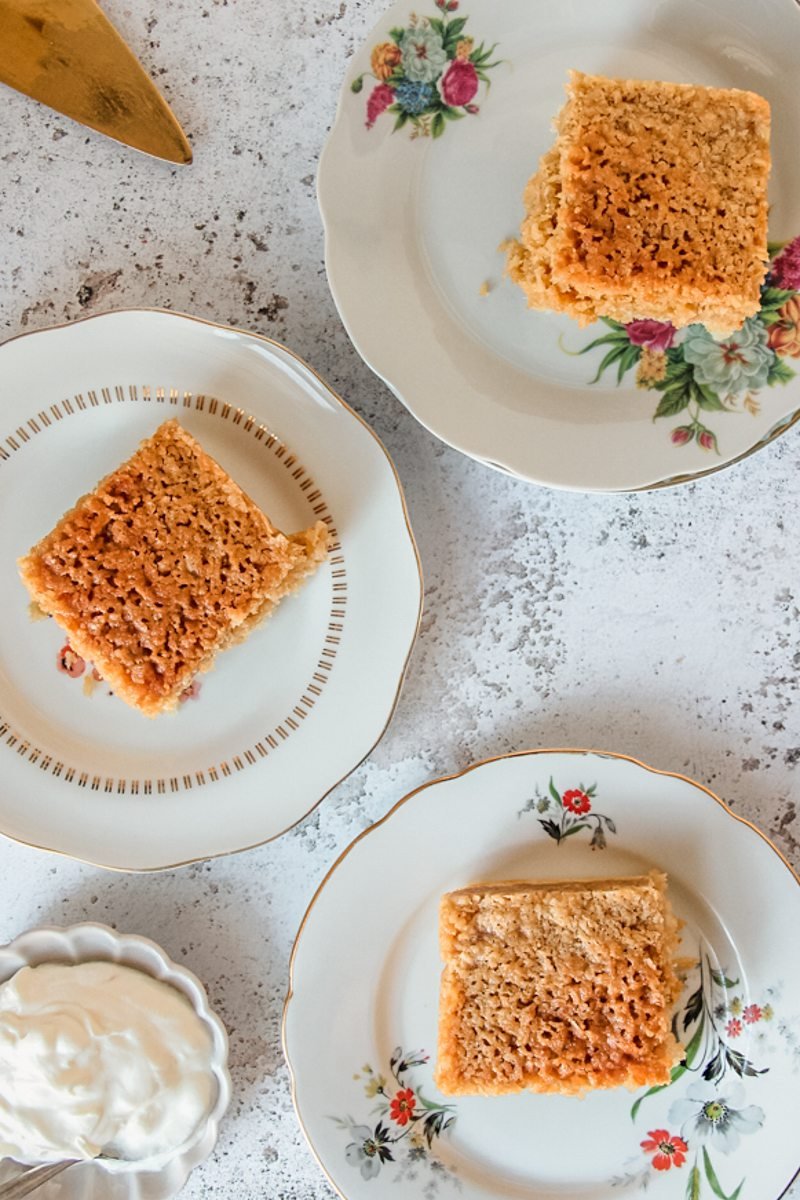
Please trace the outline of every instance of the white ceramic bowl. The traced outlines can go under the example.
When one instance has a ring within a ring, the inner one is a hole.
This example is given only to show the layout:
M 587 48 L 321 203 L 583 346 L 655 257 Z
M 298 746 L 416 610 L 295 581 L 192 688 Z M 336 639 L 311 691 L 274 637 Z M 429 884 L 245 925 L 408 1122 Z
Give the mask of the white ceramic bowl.
M 216 1097 L 204 1123 L 176 1152 L 137 1162 L 115 1161 L 77 1163 L 37 1192 L 43 1199 L 49 1195 L 64 1200 L 167 1200 L 182 1188 L 191 1170 L 210 1155 L 218 1136 L 219 1124 L 231 1098 L 231 1080 L 227 1069 L 228 1041 L 224 1026 L 211 1009 L 204 988 L 194 974 L 171 961 L 159 946 L 145 937 L 121 934 L 100 923 L 85 923 L 65 928 L 43 927 L 28 931 L 0 949 L 0 984 L 10 979 L 21 967 L 46 963 L 116 962 L 138 970 L 175 988 L 184 995 L 211 1036 L 212 1050 L 210 1069 L 216 1082 Z M 0 1182 L 16 1174 L 19 1168 L 7 1160 L 0 1167 Z

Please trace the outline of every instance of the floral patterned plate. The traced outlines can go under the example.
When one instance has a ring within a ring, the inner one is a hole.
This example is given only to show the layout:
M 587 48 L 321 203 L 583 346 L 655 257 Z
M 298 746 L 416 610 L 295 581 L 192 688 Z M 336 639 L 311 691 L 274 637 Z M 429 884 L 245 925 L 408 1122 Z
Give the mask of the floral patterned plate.
M 3 399 L 0 451 L 0 586 L 4 615 L 0 630 L 0 832 L 23 842 L 122 870 L 156 869 L 238 850 L 275 837 L 300 820 L 371 751 L 391 718 L 419 621 L 422 591 L 417 555 L 397 474 L 379 440 L 303 361 L 271 340 L 175 313 L 133 310 L 111 313 L 13 339 L 0 347 L 0 393 Z M 330 555 L 311 581 L 238 647 L 233 647 L 189 690 L 179 711 L 151 721 L 112 696 L 94 671 L 73 653 L 53 620 L 35 620 L 14 564 L 73 504 L 170 416 L 178 419 L 283 529 L 301 529 L 320 518 L 330 529 Z
M 529 0 L 427 0 L 423 5 L 395 2 L 349 67 L 335 124 L 320 164 L 318 190 L 326 232 L 326 266 L 339 312 L 358 351 L 423 424 L 446 442 L 481 461 L 537 483 L 582 490 L 630 490 L 682 482 L 728 465 L 771 441 L 800 418 L 800 161 L 795 151 L 800 135 L 800 92 L 795 85 L 800 9 L 792 0 L 777 0 L 768 13 L 744 0 L 711 0 L 698 6 L 667 0 L 654 11 L 651 0 L 579 0 L 569 4 L 531 4 Z M 644 319 L 624 326 L 608 321 L 583 331 L 566 316 L 528 311 L 522 291 L 505 278 L 499 245 L 520 229 L 523 187 L 552 138 L 551 120 L 562 104 L 569 68 L 615 76 L 654 78 L 753 89 L 771 101 L 773 116 L 770 228 L 772 261 L 764 282 L 761 310 L 737 335 L 717 344 L 698 325 L 678 334 L 671 326 Z
M 796 1112 L 800 1103 L 800 889 L 797 878 L 766 838 L 700 785 L 619 756 L 582 751 L 540 751 L 501 757 L 414 791 L 353 843 L 330 872 L 308 909 L 295 945 L 284 1022 L 284 1044 L 300 1123 L 326 1175 L 345 1200 L 432 1200 L 540 1200 L 581 1196 L 599 1200 L 647 1197 L 659 1200 L 778 1200 L 800 1167 Z M 634 1093 L 619 1088 L 581 1098 L 532 1095 L 446 1098 L 433 1086 L 439 980 L 438 905 L 441 893 L 478 881 L 638 874 L 655 866 L 668 872 L 671 900 L 684 925 L 685 985 L 674 1020 L 686 1054 L 667 1086 Z

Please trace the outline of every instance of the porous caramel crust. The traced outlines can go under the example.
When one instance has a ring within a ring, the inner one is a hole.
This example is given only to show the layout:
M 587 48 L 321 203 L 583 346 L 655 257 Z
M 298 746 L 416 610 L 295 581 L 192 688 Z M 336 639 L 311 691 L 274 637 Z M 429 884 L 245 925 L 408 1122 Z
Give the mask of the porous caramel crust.
M 679 931 L 666 894 L 666 876 L 653 870 L 649 875 L 623 879 L 538 883 L 519 882 L 472 886 L 443 896 L 440 911 L 440 947 L 445 964 L 441 986 L 436 1084 L 445 1094 L 496 1094 L 527 1090 L 568 1094 L 623 1085 L 632 1089 L 666 1083 L 682 1052 L 671 1030 L 671 1010 L 682 988 L 674 967 Z
M 115 694 L 150 717 L 172 708 L 197 673 L 208 669 L 217 653 L 249 631 L 325 558 L 328 536 L 323 522 L 290 537 L 277 530 L 259 508 L 176 420 L 165 422 L 132 456 L 81 499 L 19 563 L 20 574 L 34 601 L 63 628 L 74 651 L 92 662 Z
M 678 328 L 698 321 L 718 336 L 729 335 L 759 310 L 759 295 L 767 264 L 767 184 L 770 166 L 770 110 L 767 101 L 752 92 L 672 83 L 610 79 L 571 72 L 567 102 L 556 120 L 557 141 L 543 158 L 525 193 L 526 214 L 518 241 L 509 246 L 508 273 L 526 292 L 530 306 L 567 312 L 583 325 L 602 315 L 624 322 L 647 317 L 671 322 Z

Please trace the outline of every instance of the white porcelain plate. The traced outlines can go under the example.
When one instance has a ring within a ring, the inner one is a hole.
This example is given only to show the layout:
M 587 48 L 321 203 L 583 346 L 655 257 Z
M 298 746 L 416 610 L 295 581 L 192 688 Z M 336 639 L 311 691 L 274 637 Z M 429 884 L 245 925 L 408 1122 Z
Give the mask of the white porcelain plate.
M 654 1200 L 777 1200 L 800 1166 L 796 1119 L 800 1096 L 800 961 L 797 954 L 800 901 L 799 882 L 771 844 L 700 785 L 621 757 L 584 751 L 526 752 L 496 759 L 414 791 L 346 850 L 312 901 L 295 945 L 283 1033 L 299 1119 L 325 1173 L 345 1200 L 440 1200 L 551 1200 L 584 1197 L 601 1200 L 647 1195 Z M 675 1068 L 673 1082 L 653 1094 L 616 1089 L 579 1098 L 527 1094 L 447 1100 L 433 1086 L 439 979 L 438 906 L 441 893 L 480 881 L 635 875 L 654 867 L 667 871 L 673 907 L 684 922 L 682 953 L 693 962 L 675 1019 L 686 1050 L 685 1069 Z
M 567 70 L 751 89 L 770 100 L 773 116 L 770 236 L 778 246 L 800 236 L 800 91 L 796 86 L 800 9 L 794 0 L 754 3 L 743 0 L 582 0 L 546 5 L 523 0 L 426 0 L 421 4 L 394 3 L 349 66 L 336 121 L 321 162 L 317 189 L 326 231 L 326 262 L 331 289 L 357 350 L 425 426 L 454 447 L 515 475 L 546 485 L 583 490 L 629 490 L 683 481 L 729 464 L 772 440 L 800 416 L 800 239 L 772 267 L 760 314 L 721 348 L 696 327 L 691 341 L 662 327 L 596 325 L 583 331 L 567 317 L 528 311 L 522 291 L 503 277 L 504 258 L 497 247 L 520 230 L 523 187 L 553 138 L 551 121 L 562 104 Z
M 159 868 L 242 849 L 278 835 L 304 816 L 370 752 L 391 718 L 419 620 L 422 582 L 401 488 L 386 451 L 364 423 L 294 354 L 267 339 L 157 310 L 114 313 L 12 340 L 0 348 L 0 593 L 0 832 L 24 842 L 123 870 Z M 149 720 L 110 695 L 106 687 L 64 674 L 57 665 L 64 638 L 53 620 L 33 621 L 15 563 L 77 499 L 132 453 L 140 441 L 170 416 L 179 419 L 281 528 L 292 532 L 324 519 L 332 533 L 329 559 L 312 579 L 244 643 L 224 653 L 177 713 Z

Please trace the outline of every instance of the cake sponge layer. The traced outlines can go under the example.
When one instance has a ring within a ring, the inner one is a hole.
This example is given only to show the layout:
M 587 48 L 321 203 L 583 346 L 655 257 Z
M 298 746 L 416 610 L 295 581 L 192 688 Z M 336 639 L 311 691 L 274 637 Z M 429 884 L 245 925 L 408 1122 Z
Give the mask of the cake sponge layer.
M 648 317 L 671 322 L 677 327 L 702 322 L 715 335 L 728 335 L 757 311 L 767 260 L 767 184 L 770 166 L 770 109 L 766 100 L 752 92 L 663 82 L 611 79 L 572 72 L 567 89 L 568 99 L 556 121 L 557 139 L 525 191 L 526 215 L 518 242 L 510 244 L 508 263 L 509 275 L 525 289 L 530 305 L 568 312 L 583 324 L 604 315 L 623 322 Z
M 514 882 L 472 886 L 443 896 L 440 911 L 440 948 L 445 965 L 442 978 L 436 1084 L 445 1094 L 496 1094 L 524 1090 L 570 1094 L 622 1085 L 632 1088 L 666 1083 L 682 1052 L 671 1030 L 671 1010 L 682 988 L 674 967 L 678 927 L 667 898 L 665 875 L 654 871 L 645 876 L 618 879 L 538 883 Z
M 327 554 L 328 533 L 322 521 L 297 535 L 284 535 L 186 430 L 173 420 L 164 423 L 130 458 L 85 495 L 17 565 L 33 600 L 63 628 L 74 651 L 91 661 L 116 695 L 150 717 L 172 708 L 197 673 L 208 669 L 217 653 L 246 634 L 315 569 Z

